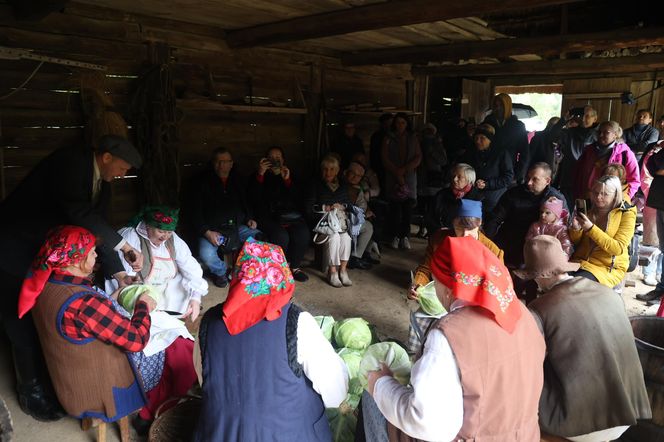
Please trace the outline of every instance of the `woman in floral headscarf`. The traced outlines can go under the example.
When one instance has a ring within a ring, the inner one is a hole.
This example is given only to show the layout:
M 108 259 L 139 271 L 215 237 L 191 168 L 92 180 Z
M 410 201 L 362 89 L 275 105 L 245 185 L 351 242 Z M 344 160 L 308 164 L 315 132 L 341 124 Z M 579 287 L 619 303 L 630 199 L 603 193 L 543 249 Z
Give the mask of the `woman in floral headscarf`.
M 147 357 L 143 351 L 150 339 L 151 313 L 156 308 L 156 301 L 146 293 L 138 295 L 132 314 L 123 309 L 112 297 L 94 286 L 89 277 L 96 262 L 95 238 L 89 230 L 75 226 L 61 226 L 50 232 L 23 283 L 19 300 L 19 318 L 31 310 L 55 391 L 64 409 L 76 418 L 95 417 L 108 422 L 117 420 L 141 408 L 134 424 L 141 433 L 146 431 L 155 412 L 170 397 L 184 394 L 193 385 L 195 378 L 192 360 L 193 342 L 179 337 L 165 349 Z
M 336 408 L 346 398 L 348 375 L 344 364 L 324 336 L 313 317 L 290 302 L 295 287 L 293 278 L 282 250 L 279 246 L 250 239 L 245 242 L 237 261 L 226 301 L 212 308 L 204 315 L 200 329 L 200 346 L 195 349 L 196 366 L 203 389 L 203 402 L 194 440 L 235 442 L 264 440 L 289 442 L 294 441 L 331 441 L 332 437 L 325 413 L 325 408 Z
M 175 232 L 178 221 L 179 210 L 164 206 L 147 206 L 130 223 L 130 227 L 122 228 L 118 233 L 133 247 L 141 251 L 144 261 L 139 280 L 156 288 L 161 295 L 157 308 L 178 313 L 195 321 L 200 312 L 201 298 L 208 293 L 208 283 L 203 277 L 203 271 L 199 263 L 193 256 L 188 246 Z M 110 292 L 118 288 L 115 280 L 109 280 L 106 289 Z M 135 273 L 127 263 L 124 270 L 131 275 Z
M 409 387 L 401 386 L 392 376 L 387 368 L 369 373 L 367 390 L 362 399 L 364 426 L 368 441 L 406 440 L 410 437 L 425 440 L 468 440 L 539 441 L 538 408 L 543 382 L 544 339 L 530 313 L 517 298 L 507 269 L 490 250 L 472 237 L 447 237 L 437 249 L 431 263 L 438 297 L 449 313 L 433 325 L 428 333 L 418 361 L 413 365 Z

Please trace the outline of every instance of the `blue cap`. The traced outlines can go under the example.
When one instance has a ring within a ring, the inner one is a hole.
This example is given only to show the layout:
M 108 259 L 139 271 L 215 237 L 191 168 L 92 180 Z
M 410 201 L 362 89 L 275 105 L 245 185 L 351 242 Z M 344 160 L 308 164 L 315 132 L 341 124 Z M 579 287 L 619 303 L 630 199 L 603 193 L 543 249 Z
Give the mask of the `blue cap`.
M 461 199 L 456 212 L 455 217 L 474 217 L 482 219 L 482 202 L 474 200 L 466 199 Z

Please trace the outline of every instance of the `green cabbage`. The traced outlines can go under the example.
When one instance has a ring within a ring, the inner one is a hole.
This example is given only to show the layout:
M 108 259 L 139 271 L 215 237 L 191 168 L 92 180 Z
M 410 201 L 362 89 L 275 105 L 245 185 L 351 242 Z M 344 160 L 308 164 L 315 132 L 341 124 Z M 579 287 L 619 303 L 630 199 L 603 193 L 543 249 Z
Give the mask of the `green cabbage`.
M 315 316 L 314 318 L 318 324 L 319 327 L 328 341 L 331 341 L 332 337 L 332 332 L 335 321 L 332 316 Z
M 360 362 L 362 359 L 363 354 L 359 351 L 347 348 L 342 348 L 336 352 L 345 363 L 348 369 L 349 379 L 356 378 L 359 370 Z
M 419 286 L 416 290 L 418 297 L 418 301 L 423 311 L 429 315 L 434 316 L 439 316 L 447 312 L 437 296 L 433 280 L 427 284 L 423 286 Z
M 338 347 L 345 347 L 356 350 L 364 350 L 371 344 L 372 338 L 372 334 L 367 321 L 361 318 L 350 318 L 335 323 L 333 328 L 334 338 Z
M 325 411 L 331 430 L 333 442 L 354 442 L 355 438 L 355 431 L 357 424 L 357 419 L 352 409 L 347 404 L 342 403 L 339 408 L 329 408 Z
M 410 379 L 411 361 L 405 349 L 393 342 L 379 342 L 368 347 L 361 361 L 358 376 L 364 388 L 366 388 L 367 382 L 367 375 L 369 371 L 381 370 L 381 363 L 385 363 L 392 372 L 395 378 L 403 385 L 407 385 Z
M 161 297 L 161 296 L 157 289 L 150 285 L 144 284 L 133 284 L 122 289 L 118 296 L 118 301 L 121 306 L 125 308 L 128 312 L 132 313 L 137 300 L 142 294 L 146 294 L 153 298 L 158 303 Z

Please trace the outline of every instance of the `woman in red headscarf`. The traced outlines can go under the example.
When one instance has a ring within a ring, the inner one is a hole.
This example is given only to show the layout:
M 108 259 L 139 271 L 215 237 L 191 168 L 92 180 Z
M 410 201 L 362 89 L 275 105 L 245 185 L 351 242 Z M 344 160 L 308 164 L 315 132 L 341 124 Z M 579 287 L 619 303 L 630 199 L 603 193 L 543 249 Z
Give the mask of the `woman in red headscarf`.
M 419 358 L 412 368 L 410 386 L 405 388 L 395 380 L 387 368 L 370 373 L 368 377 L 368 391 L 373 400 L 365 393 L 362 400 L 365 433 L 373 435 L 366 440 L 381 441 L 413 438 L 425 440 L 468 440 L 539 441 L 538 408 L 543 382 L 544 339 L 531 315 L 517 298 L 507 269 L 492 252 L 472 237 L 448 237 L 437 249 L 431 263 L 438 297 L 449 313 L 433 325 L 428 333 Z
M 345 365 L 324 336 L 314 318 L 290 301 L 295 287 L 292 275 L 281 247 L 249 238 L 246 242 L 238 258 L 226 301 L 212 308 L 204 316 L 199 330 L 200 357 L 196 348 L 197 367 L 203 390 L 203 402 L 194 440 L 235 442 L 252 441 L 291 441 L 329 442 L 332 438 L 324 408 L 336 408 L 347 396 L 348 373 Z
M 156 301 L 146 293 L 139 295 L 131 315 L 110 296 L 94 286 L 89 278 L 96 262 L 95 238 L 89 230 L 74 226 L 60 226 L 50 232 L 23 283 L 19 299 L 19 318 L 31 310 L 42 346 L 55 391 L 64 409 L 76 418 L 94 417 L 108 422 L 117 420 L 139 409 L 140 413 L 134 423 L 140 433 L 146 432 L 157 408 L 170 397 L 184 394 L 196 382 L 192 359 L 193 342 L 179 337 L 164 350 L 147 357 L 142 351 L 150 340 L 151 312 L 156 306 Z

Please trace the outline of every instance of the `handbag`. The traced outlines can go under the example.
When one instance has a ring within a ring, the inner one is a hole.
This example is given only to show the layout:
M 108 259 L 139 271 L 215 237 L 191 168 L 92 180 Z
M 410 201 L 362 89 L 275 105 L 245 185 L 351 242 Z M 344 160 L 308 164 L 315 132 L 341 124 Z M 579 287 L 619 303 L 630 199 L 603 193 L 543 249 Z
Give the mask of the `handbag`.
M 217 231 L 226 239 L 218 247 L 218 252 L 223 254 L 227 254 L 236 251 L 240 249 L 239 231 L 237 225 L 233 223 L 229 223 L 221 226 Z
M 315 234 L 313 240 L 316 245 L 324 244 L 329 238 L 329 236 L 335 233 L 339 233 L 343 231 L 340 222 L 337 209 L 332 209 L 332 210 L 324 212 L 319 220 L 313 230 Z

